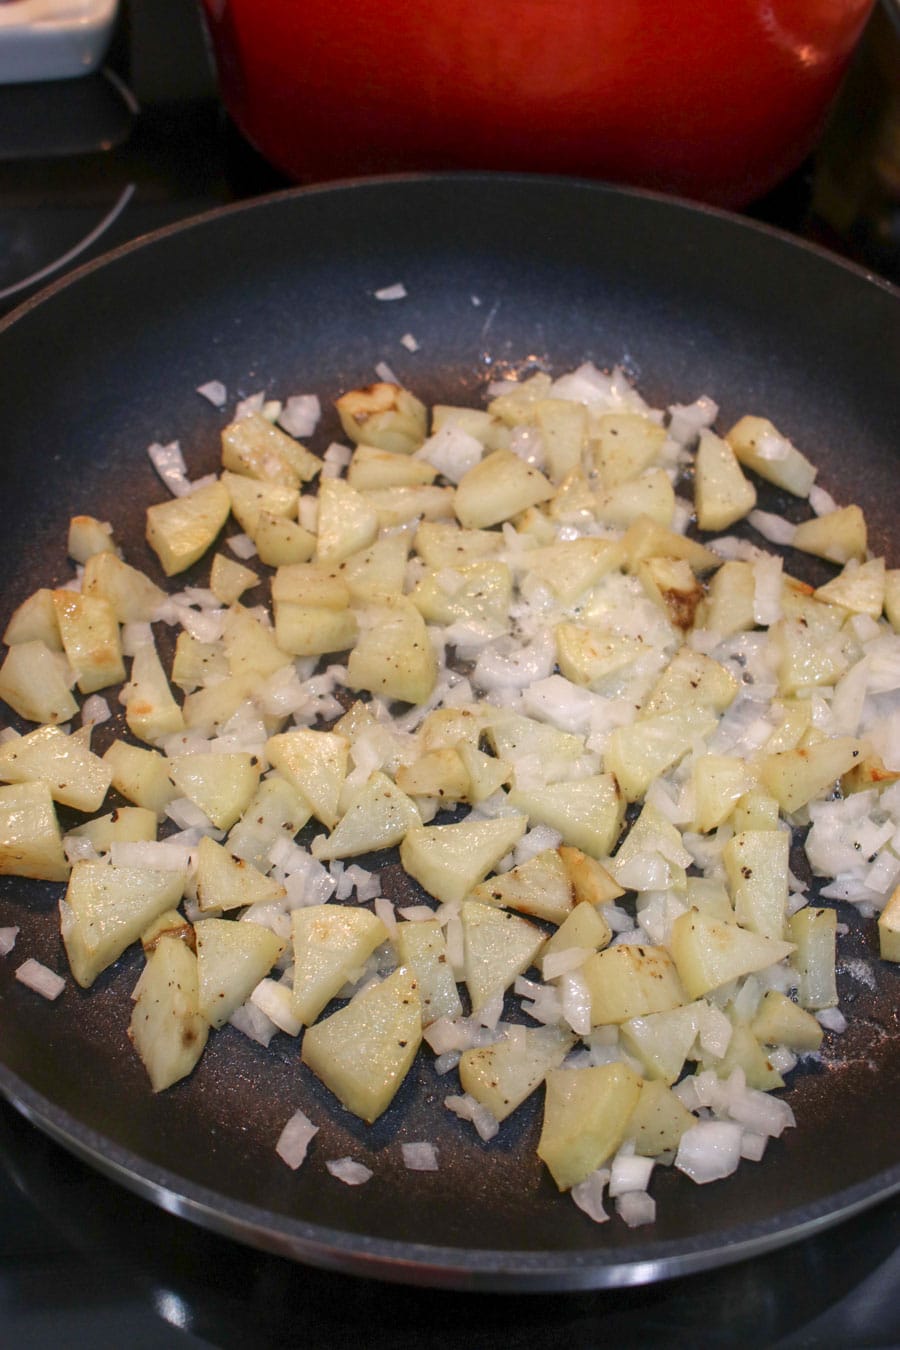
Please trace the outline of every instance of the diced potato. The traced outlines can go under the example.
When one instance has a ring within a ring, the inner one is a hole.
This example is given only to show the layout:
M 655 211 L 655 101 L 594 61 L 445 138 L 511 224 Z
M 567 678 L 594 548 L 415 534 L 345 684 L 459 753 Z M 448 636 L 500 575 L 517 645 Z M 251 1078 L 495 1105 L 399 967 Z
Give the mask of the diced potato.
M 741 631 L 751 631 L 755 626 L 755 576 L 753 567 L 749 563 L 739 560 L 727 560 L 709 581 L 706 601 L 702 608 L 701 621 L 703 626 L 726 637 Z
M 336 400 L 335 405 L 345 433 L 356 444 L 364 444 L 399 454 L 410 454 L 421 446 L 425 438 L 427 427 L 427 412 L 423 404 L 410 392 L 393 383 L 382 382 L 347 392 Z
M 480 560 L 499 552 L 504 543 L 502 534 L 496 531 L 478 530 L 465 530 L 457 523 L 423 520 L 419 525 L 414 538 L 415 551 L 430 568 L 458 567 L 463 564 Z
M 269 850 L 278 839 L 293 839 L 313 814 L 308 804 L 290 783 L 278 773 L 272 773 L 260 782 L 242 817 L 228 836 L 227 848 L 232 855 L 243 859 L 264 871 L 269 865 Z
M 658 808 L 646 801 L 608 866 L 615 879 L 627 889 L 633 882 L 632 864 L 637 860 L 641 872 L 642 890 L 646 884 L 646 868 L 650 862 L 653 867 L 654 889 L 684 891 L 686 887 L 686 868 L 689 864 L 691 855 L 685 850 L 679 831 Z
M 45 782 L 38 781 L 0 787 L 0 875 L 22 876 L 57 882 L 66 880 L 69 874 L 69 866 L 63 850 L 61 833 L 49 787 Z
M 637 660 L 645 650 L 644 644 L 637 638 L 613 632 L 606 632 L 584 625 L 564 622 L 557 625 L 554 631 L 557 654 L 557 663 L 561 674 L 574 683 L 596 691 L 601 689 L 611 676 L 618 675 Z
M 260 583 L 260 577 L 252 569 L 221 553 L 215 553 L 211 567 L 210 578 L 210 588 L 217 600 L 225 606 L 234 604 L 246 590 L 254 588 Z
M 137 941 L 155 917 L 180 902 L 185 884 L 184 872 L 117 866 L 104 862 L 76 862 L 72 869 L 65 897 L 60 903 L 61 931 L 73 976 L 82 987 L 88 988 L 101 972 L 114 962 L 132 942 Z
M 85 695 L 116 683 L 126 678 L 118 625 L 113 607 L 108 601 L 99 597 L 63 590 L 55 590 L 53 596 L 62 643 L 69 664 L 76 676 L 79 689 Z
M 546 939 L 544 932 L 523 918 L 502 909 L 473 900 L 465 900 L 462 905 L 461 913 L 464 941 L 464 959 L 465 981 L 469 992 L 473 1012 L 478 1012 L 494 997 L 507 989 L 515 979 L 533 964 Z
M 549 587 L 563 604 L 572 604 L 585 592 L 595 587 L 602 578 L 618 568 L 622 561 L 622 548 L 619 540 L 590 537 L 573 540 L 565 540 L 523 552 L 516 560 L 516 565 L 522 567 Z
M 276 642 L 282 650 L 296 656 L 313 656 L 346 651 L 352 647 L 358 636 L 358 626 L 355 614 L 348 608 L 332 609 L 286 601 L 274 601 Z
M 370 1124 L 387 1109 L 415 1059 L 421 1040 L 421 1008 L 417 982 L 411 971 L 401 966 L 381 983 L 367 987 L 344 1007 L 305 1032 L 301 1054 L 303 1062 L 313 1071 L 350 1111 Z
M 149 957 L 162 937 L 174 938 L 186 944 L 190 950 L 196 954 L 196 942 L 194 934 L 194 927 L 177 909 L 171 908 L 166 910 L 155 918 L 140 935 L 140 941 L 145 957 Z M 132 994 L 133 1000 L 140 992 L 140 979 Z
M 245 1002 L 261 979 L 265 977 L 281 954 L 286 944 L 271 930 L 256 923 L 204 918 L 195 925 L 198 986 L 198 1012 L 213 1027 L 222 1027 L 235 1010 Z
M 292 912 L 292 933 L 294 964 L 293 1007 L 298 1018 L 304 1025 L 311 1025 L 331 999 L 349 982 L 358 977 L 371 953 L 388 937 L 387 929 L 378 917 L 366 909 L 331 903 L 298 908 Z
M 587 442 L 587 406 L 570 400 L 548 398 L 535 401 L 534 412 L 543 447 L 548 475 L 552 482 L 559 483 L 574 469 L 580 465 L 583 451 Z
M 439 921 L 435 919 L 413 922 L 403 922 L 398 927 L 395 942 L 400 963 L 410 969 L 418 982 L 422 1012 L 422 1026 L 426 1027 L 440 1018 L 454 1019 L 462 1015 L 462 1006 L 453 969 L 449 962 L 444 931 Z
M 313 557 L 316 549 L 316 536 L 297 521 L 278 515 L 266 510 L 260 510 L 257 520 L 254 535 L 259 557 L 264 564 L 274 567 L 306 562 Z
M 104 552 L 114 554 L 115 546 L 111 525 L 88 515 L 80 515 L 70 518 L 67 545 L 67 554 L 80 564 L 86 564 L 90 558 Z
M 359 444 L 355 450 L 347 471 L 347 483 L 356 490 L 387 488 L 398 486 L 408 486 L 433 483 L 438 472 L 427 461 L 405 454 L 379 449 L 371 445 Z
M 225 469 L 257 479 L 293 487 L 299 483 L 311 481 L 321 469 L 321 461 L 298 442 L 258 412 L 253 412 L 228 425 L 222 432 L 222 462 Z
M 738 801 L 754 787 L 755 778 L 743 759 L 732 756 L 707 754 L 695 758 L 692 770 L 692 782 L 694 797 L 694 821 L 700 833 L 707 833 L 717 828 L 730 817 Z
M 539 406 L 541 401 L 549 397 L 552 381 L 545 372 L 538 371 L 527 378 L 518 382 L 494 398 L 488 406 L 488 412 L 494 418 L 498 418 L 509 426 L 534 424 L 537 420 Z
M 695 505 L 698 528 L 707 531 L 723 531 L 743 517 L 756 505 L 757 495 L 752 483 L 744 477 L 737 458 L 729 443 L 707 430 L 701 431 L 695 464 Z
M 458 1063 L 462 1089 L 488 1109 L 497 1121 L 505 1120 L 545 1079 L 548 1072 L 559 1067 L 575 1041 L 574 1034 L 552 1025 L 520 1029 L 521 1034 L 485 1047 L 466 1050 Z
M 162 937 L 152 952 L 140 979 L 140 988 L 132 1013 L 129 1035 L 148 1073 L 154 1093 L 159 1092 L 188 1075 L 198 1062 L 206 1043 L 209 1027 L 198 1008 L 197 958 L 184 943 L 173 937 Z
M 410 544 L 408 532 L 404 530 L 378 538 L 370 547 L 348 557 L 341 565 L 341 573 L 354 604 L 366 605 L 374 601 L 395 596 L 403 592 Z
M 602 1165 L 619 1147 L 641 1094 L 641 1078 L 623 1062 L 598 1066 L 578 1069 L 552 1069 L 546 1076 L 546 1095 L 542 1130 L 537 1151 L 549 1169 L 560 1190 L 567 1190 L 583 1181 Z
M 894 962 L 900 962 L 900 886 L 892 894 L 878 919 L 878 930 L 880 955 L 882 959 Z
M 635 569 L 636 573 L 648 597 L 663 610 L 670 623 L 676 628 L 686 632 L 694 625 L 697 612 L 705 593 L 686 558 L 655 556 L 639 559 Z
M 615 728 L 608 738 L 604 754 L 604 770 L 614 776 L 625 799 L 631 802 L 643 797 L 652 782 L 684 757 L 697 739 L 707 737 L 717 724 L 718 719 L 715 713 L 705 707 L 689 704 L 677 709 L 643 718 L 633 723 Z
M 71 693 L 71 673 L 63 653 L 52 650 L 41 640 L 27 640 L 11 646 L 0 669 L 0 697 L 21 716 L 30 721 L 45 723 L 61 723 L 78 714 L 78 705 Z
M 229 673 L 234 677 L 250 676 L 260 682 L 291 664 L 291 657 L 278 646 L 274 633 L 254 614 L 235 603 L 227 612 L 223 622 L 222 639 L 229 666 Z
M 428 572 L 416 585 L 409 596 L 427 622 L 448 625 L 458 621 L 483 625 L 494 625 L 499 633 L 505 629 L 512 597 L 512 576 L 505 562 L 488 560 L 463 564 L 457 569 Z
M 214 684 L 227 676 L 229 672 L 228 661 L 221 642 L 201 642 L 191 636 L 186 630 L 182 630 L 177 637 L 171 676 L 172 683 L 187 693 L 209 682 Z
M 775 799 L 760 789 L 754 788 L 739 799 L 733 812 L 732 825 L 736 831 L 747 830 L 779 829 L 779 804 Z
M 714 878 L 687 876 L 685 884 L 685 898 L 689 906 L 724 922 L 735 922 L 734 910 L 727 890 L 724 883 Z
M 230 853 L 228 849 L 207 836 L 203 836 L 198 846 L 195 882 L 197 900 L 201 911 L 226 911 L 259 903 L 268 903 L 283 899 L 286 893 L 284 886 L 258 869 L 251 863 Z
M 793 915 L 788 922 L 788 935 L 796 947 L 791 957 L 791 963 L 798 976 L 798 1002 L 802 1008 L 817 1010 L 837 1006 L 838 1000 L 835 969 L 837 915 L 834 909 L 808 906 Z
M 672 926 L 670 950 L 688 998 L 696 999 L 736 978 L 767 967 L 781 961 L 795 950 L 794 942 L 782 941 L 747 931 L 734 923 L 724 922 L 707 913 L 691 910 L 677 917 Z
M 783 1045 L 799 1053 L 813 1052 L 819 1049 L 823 1038 L 823 1029 L 811 1014 L 800 1007 L 780 991 L 771 989 L 766 991 L 750 1029 L 759 1042 L 769 1045 Z
M 218 480 L 194 490 L 189 494 L 147 508 L 146 538 L 158 557 L 166 576 L 172 576 L 187 569 L 199 560 L 215 540 L 227 520 L 231 505 L 228 489 Z
M 635 1150 L 640 1156 L 656 1157 L 664 1153 L 673 1153 L 677 1148 L 682 1134 L 696 1123 L 696 1119 L 662 1080 L 652 1080 L 643 1083 L 639 1098 L 626 1127 L 625 1138 L 634 1140 Z
M 680 1077 L 685 1061 L 689 1055 L 700 1029 L 702 1014 L 706 1006 L 702 1000 L 676 1008 L 629 1019 L 621 1024 L 620 1033 L 624 1045 L 642 1064 L 648 1076 L 671 1085 Z
M 767 480 L 799 497 L 807 498 L 816 476 L 816 469 L 787 439 L 780 434 L 769 420 L 761 417 L 745 415 L 727 433 L 725 438 L 741 463 Z
M 138 647 L 133 658 L 129 681 L 123 687 L 120 697 L 125 706 L 126 721 L 133 734 L 140 739 L 152 744 L 167 735 L 183 730 L 185 724 L 182 710 L 174 698 L 154 645 L 150 642 Z
M 660 424 L 638 413 L 623 412 L 602 414 L 594 420 L 591 437 L 594 462 L 605 487 L 610 488 L 637 477 L 655 461 L 666 439 L 666 430 Z
M 186 696 L 182 708 L 185 727 L 198 730 L 206 734 L 228 722 L 242 704 L 251 699 L 259 682 L 251 675 L 227 677 L 198 690 Z
M 418 805 L 401 788 L 381 771 L 374 771 L 365 785 L 354 794 L 328 839 L 314 839 L 312 846 L 313 856 L 322 861 L 347 858 L 399 845 L 409 829 L 423 825 Z
M 307 800 L 315 817 L 331 830 L 338 820 L 338 802 L 347 770 L 349 744 L 346 738 L 334 732 L 324 732 L 303 728 L 297 728 L 268 739 L 266 747 L 266 755 L 269 762 Z
M 402 765 L 397 769 L 396 784 L 403 792 L 413 797 L 432 797 L 447 805 L 466 799 L 470 788 L 469 776 L 458 751 L 452 747 L 426 752 L 407 765 Z
M 114 740 L 102 756 L 112 771 L 112 786 L 130 801 L 141 807 L 145 807 L 161 817 L 167 804 L 175 797 L 176 791 L 168 775 L 167 761 L 156 751 L 143 749 L 121 740 Z
M 866 614 L 875 619 L 880 617 L 884 605 L 886 572 L 884 558 L 877 558 L 861 563 L 852 560 L 847 563 L 842 573 L 826 584 L 817 588 L 815 594 L 817 599 L 840 606 L 854 613 Z
M 719 1058 L 701 1052 L 700 1069 L 711 1068 L 720 1079 L 727 1080 L 736 1069 L 742 1069 L 748 1087 L 761 1091 L 770 1091 L 784 1086 L 784 1078 L 772 1064 L 760 1043 L 748 1025 L 736 1024 L 733 1029 L 725 1054 Z
M 418 485 L 393 487 L 385 489 L 366 489 L 362 495 L 377 510 L 379 529 L 390 529 L 420 519 L 427 521 L 448 521 L 453 518 L 455 490 L 450 487 L 424 484 Z
M 861 743 L 853 737 L 834 737 L 816 744 L 759 758 L 757 766 L 761 782 L 777 801 L 784 812 L 790 814 L 827 791 L 832 785 L 852 768 L 861 755 Z
M 245 811 L 256 789 L 260 773 L 259 761 L 247 752 L 201 752 L 174 756 L 168 760 L 168 768 L 171 779 L 180 792 L 201 809 L 218 829 L 228 830 Z
M 580 969 L 591 993 L 591 1022 L 593 1026 L 624 1022 L 629 1019 L 672 1009 L 688 1002 L 675 965 L 664 949 L 623 943 L 598 952 L 585 962 Z
M 93 754 L 80 736 L 68 736 L 56 726 L 48 725 L 15 740 L 0 744 L 0 782 L 19 783 L 41 780 L 46 781 L 55 801 L 85 812 L 99 810 L 110 784 L 111 771 L 101 758 Z
M 738 682 L 728 669 L 702 652 L 696 652 L 687 645 L 682 645 L 663 671 L 642 706 L 642 716 L 677 710 L 688 703 L 711 707 L 722 713 L 733 701 L 738 691 Z
M 613 774 L 603 773 L 568 782 L 561 782 L 527 790 L 515 788 L 508 794 L 509 805 L 526 814 L 530 825 L 543 824 L 559 831 L 564 842 L 596 858 L 607 857 L 616 842 L 624 822 L 625 799 Z
M 460 742 L 457 750 L 468 778 L 467 800 L 476 804 L 490 797 L 503 786 L 509 783 L 512 773 L 511 766 L 502 760 L 486 754 L 466 742 Z
M 400 846 L 400 856 L 404 869 L 420 883 L 427 892 L 443 902 L 461 901 L 514 846 L 525 832 L 526 822 L 524 816 L 516 815 L 476 821 L 466 820 L 456 824 L 433 826 L 414 826 L 408 830 Z
M 164 598 L 164 592 L 141 571 L 128 565 L 112 551 L 97 552 L 87 560 L 82 583 L 82 594 L 105 599 L 110 605 L 118 623 L 151 621 Z
M 122 806 L 111 812 L 88 821 L 68 832 L 74 836 L 87 838 L 98 853 L 105 853 L 109 851 L 113 843 L 151 842 L 156 840 L 158 823 L 156 812 L 145 807 L 133 806 Z M 107 759 L 106 763 L 111 773 L 113 768 Z
M 479 902 L 510 908 L 560 925 L 572 910 L 574 903 L 574 889 L 562 859 L 556 850 L 548 849 L 516 867 L 496 875 L 474 887 L 470 895 Z
M 318 495 L 318 524 L 315 556 L 319 563 L 335 566 L 351 555 L 372 544 L 378 532 L 379 525 L 377 512 L 370 502 L 341 478 L 327 478 L 322 481 Z
M 766 937 L 784 940 L 788 897 L 790 834 L 783 830 L 744 830 L 735 834 L 725 846 L 723 858 L 737 922 L 743 927 Z
M 299 494 L 296 487 L 261 481 L 225 471 L 221 477 L 221 484 L 226 493 L 230 510 L 244 531 L 255 540 L 263 515 L 295 520 L 298 512 Z
M 487 410 L 443 404 L 435 404 L 432 408 L 432 433 L 435 434 L 447 426 L 460 430 L 480 441 L 488 450 L 507 446 L 509 442 L 509 428 Z
M 613 901 L 620 897 L 624 892 L 606 868 L 595 859 L 576 848 L 566 845 L 560 845 L 558 852 L 574 891 L 574 897 L 577 903 L 585 902 L 595 906 Z
M 554 495 L 553 486 L 542 473 L 509 450 L 495 450 L 465 473 L 457 486 L 454 502 L 454 511 L 461 524 L 468 528 L 484 528 L 508 520 L 529 507 L 548 500 Z
M 797 618 L 785 617 L 770 629 L 780 647 L 780 659 L 778 673 L 780 693 L 789 696 L 812 686 L 835 684 L 845 672 L 849 664 L 844 642 L 838 634 L 827 635 L 810 623 L 810 615 Z
M 626 481 L 597 493 L 595 497 L 594 512 L 596 519 L 603 525 L 623 530 L 640 518 L 650 518 L 662 527 L 669 527 L 673 520 L 675 508 L 675 493 L 668 475 L 662 468 L 650 470 L 636 478 Z
M 42 588 L 33 593 L 15 609 L 3 634 L 3 642 L 8 646 L 28 642 L 41 642 L 53 652 L 62 652 L 62 646 L 52 589 Z
M 804 521 L 797 525 L 792 541 L 792 547 L 842 565 L 853 559 L 863 562 L 866 556 L 867 540 L 866 522 L 859 506 L 853 505 Z
M 394 600 L 373 605 L 368 612 L 368 621 L 350 655 L 348 663 L 348 683 L 351 688 L 368 690 L 385 698 L 415 704 L 426 702 L 437 680 L 437 661 L 422 615 L 405 596 L 397 596 Z
M 603 915 L 590 903 L 581 900 L 569 913 L 556 931 L 546 942 L 542 950 L 540 959 L 542 963 L 549 956 L 574 949 L 595 952 L 607 946 L 613 933 Z
M 625 566 L 631 571 L 635 571 L 642 560 L 653 557 L 682 559 L 688 562 L 694 572 L 700 573 L 714 570 L 721 561 L 716 554 L 698 542 L 663 526 L 648 516 L 640 518 L 629 527 L 621 543 Z

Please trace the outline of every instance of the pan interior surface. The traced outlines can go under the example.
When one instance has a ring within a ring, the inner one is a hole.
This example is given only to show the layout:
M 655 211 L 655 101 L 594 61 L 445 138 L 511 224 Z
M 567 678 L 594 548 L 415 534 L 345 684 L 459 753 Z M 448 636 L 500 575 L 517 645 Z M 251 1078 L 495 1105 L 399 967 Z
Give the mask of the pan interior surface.
M 372 382 L 382 361 L 424 401 L 482 404 L 489 380 L 540 368 L 556 375 L 589 360 L 602 368 L 624 365 L 653 407 L 714 397 L 724 427 L 749 410 L 767 416 L 820 466 L 820 479 L 837 500 L 864 506 L 871 548 L 895 565 L 896 428 L 900 423 L 900 301 L 895 291 L 813 250 L 731 217 L 643 194 L 555 179 L 454 175 L 369 182 L 288 193 L 163 232 L 85 269 L 0 326 L 0 404 L 3 408 L 4 611 L 70 575 L 64 544 L 69 518 L 83 511 L 111 521 L 131 563 L 157 574 L 144 537 L 144 507 L 165 497 L 145 452 L 148 443 L 179 440 L 193 478 L 217 468 L 223 415 L 195 392 L 207 380 L 222 380 L 230 397 L 317 393 L 326 436 L 341 436 L 332 402 L 344 390 Z M 878 970 L 875 989 L 841 974 L 841 1005 L 851 1024 L 833 1060 L 795 1072 L 789 1094 L 799 1125 L 725 1183 L 696 1187 L 671 1169 L 657 1169 L 658 1221 L 649 1229 L 593 1224 L 558 1192 L 533 1155 L 540 1110 L 532 1101 L 488 1148 L 441 1105 L 450 1088 L 420 1058 L 388 1115 L 369 1128 L 339 1109 L 311 1075 L 300 1076 L 296 1043 L 279 1036 L 266 1051 L 229 1027 L 214 1038 L 192 1078 L 155 1097 L 126 1039 L 129 999 L 141 962 L 131 951 L 86 993 L 69 984 L 58 1004 L 44 1003 L 14 981 L 14 960 L 0 962 L 0 1087 L 35 1123 L 118 1179 L 174 1211 L 252 1243 L 319 1264 L 422 1283 L 499 1288 L 580 1287 L 632 1283 L 710 1266 L 802 1236 L 900 1188 L 896 1133 L 885 1105 L 900 1093 L 897 972 L 878 962 L 874 925 L 842 910 L 850 956 Z M 53 887 L 0 877 L 1 923 L 20 925 L 19 950 L 64 971 Z M 281 1125 L 300 1105 L 319 1124 L 322 1157 L 354 1156 L 374 1169 L 365 1187 L 343 1187 L 318 1166 L 289 1173 L 273 1154 Z M 433 1140 L 441 1170 L 412 1176 L 401 1166 L 399 1142 Z M 383 301 L 375 293 L 399 282 L 405 298 Z

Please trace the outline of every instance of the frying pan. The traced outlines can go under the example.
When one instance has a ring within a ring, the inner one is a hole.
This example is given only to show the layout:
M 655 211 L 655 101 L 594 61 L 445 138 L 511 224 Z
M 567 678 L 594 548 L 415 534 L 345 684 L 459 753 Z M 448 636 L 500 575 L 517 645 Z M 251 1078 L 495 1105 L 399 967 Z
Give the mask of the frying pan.
M 112 521 L 131 562 L 157 573 L 143 539 L 144 507 L 164 496 L 144 453 L 149 441 L 179 438 L 193 477 L 215 467 L 223 416 L 193 391 L 210 378 L 222 379 L 230 394 L 318 392 L 325 408 L 346 388 L 371 381 L 382 359 L 426 401 L 481 401 L 487 380 L 510 370 L 625 364 L 656 407 L 710 393 L 720 403 L 722 426 L 748 410 L 765 413 L 821 466 L 820 478 L 839 501 L 859 501 L 868 513 L 871 547 L 893 558 L 897 428 L 900 423 L 900 303 L 894 289 L 770 230 L 660 197 L 563 179 L 450 174 L 370 181 L 293 192 L 218 212 L 150 237 L 74 274 L 0 325 L 0 400 L 3 449 L 4 610 L 69 574 L 64 542 L 69 516 L 86 511 Z M 141 958 L 130 952 L 86 993 L 69 984 L 58 1003 L 48 1004 L 14 981 L 14 967 L 28 955 L 64 971 L 52 886 L 0 878 L 0 923 L 21 925 L 16 952 L 0 963 L 0 1088 L 36 1125 L 118 1181 L 195 1222 L 302 1261 L 395 1280 L 449 1287 L 532 1290 L 633 1284 L 710 1267 L 799 1239 L 900 1189 L 900 1165 L 893 1108 L 900 1097 L 897 970 L 878 961 L 874 927 L 843 906 L 838 917 L 850 926 L 839 988 L 851 1026 L 818 1063 L 794 1072 L 790 1095 L 799 1125 L 728 1181 L 698 1188 L 671 1169 L 656 1169 L 658 1220 L 650 1229 L 593 1224 L 557 1191 L 534 1157 L 540 1105 L 528 1104 L 488 1147 L 441 1105 L 453 1085 L 421 1058 L 389 1112 L 371 1128 L 350 1117 L 300 1065 L 296 1042 L 279 1035 L 265 1051 L 229 1027 L 215 1037 L 192 1077 L 154 1097 L 124 1034 Z M 293 1174 L 273 1154 L 282 1123 L 300 1105 L 321 1127 L 306 1165 Z M 442 1166 L 437 1173 L 407 1173 L 400 1162 L 400 1141 L 435 1141 Z M 375 1174 L 366 1186 L 347 1188 L 326 1173 L 323 1160 L 351 1155 Z M 381 869 L 385 892 L 402 895 L 397 865 Z M 378 301 L 375 290 L 401 281 L 404 300 Z M 322 435 L 338 434 L 330 411 Z

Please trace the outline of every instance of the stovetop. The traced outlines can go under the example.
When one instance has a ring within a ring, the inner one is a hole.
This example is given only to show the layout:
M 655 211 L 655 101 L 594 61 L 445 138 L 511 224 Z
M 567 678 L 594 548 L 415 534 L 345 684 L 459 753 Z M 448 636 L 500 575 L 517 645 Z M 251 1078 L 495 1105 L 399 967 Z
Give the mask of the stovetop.
M 468 1295 L 391 1286 L 296 1265 L 200 1230 L 110 1183 L 36 1131 L 5 1102 L 0 1102 L 0 1343 L 28 1350 L 85 1343 L 95 1350 L 167 1350 L 171 1347 L 327 1346 L 418 1347 L 424 1339 L 436 1350 L 469 1342 L 483 1350 L 565 1346 L 770 1347 L 774 1350 L 833 1350 L 900 1346 L 900 1200 L 894 1199 L 789 1248 L 709 1273 L 626 1290 L 532 1296 Z M 126 0 L 104 71 L 66 84 L 0 88 L 0 316 L 76 265 L 160 226 L 287 185 L 240 138 L 220 110 L 196 11 L 188 0 Z M 838 252 L 900 284 L 900 164 L 884 166 L 885 135 L 873 150 L 870 117 L 859 116 L 868 88 L 865 48 L 825 140 L 813 160 L 748 214 Z M 868 46 L 895 40 L 886 17 L 878 13 Z M 900 146 L 900 108 L 882 112 L 898 118 L 893 142 Z

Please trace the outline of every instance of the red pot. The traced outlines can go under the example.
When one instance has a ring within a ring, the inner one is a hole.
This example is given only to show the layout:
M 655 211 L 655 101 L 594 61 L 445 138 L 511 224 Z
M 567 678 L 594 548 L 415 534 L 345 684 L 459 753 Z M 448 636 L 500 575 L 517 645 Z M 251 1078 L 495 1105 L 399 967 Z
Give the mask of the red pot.
M 641 185 L 735 207 L 759 197 L 797 167 L 814 143 L 874 0 L 517 0 L 514 4 L 493 0 L 202 0 L 226 105 L 243 134 L 281 171 L 297 182 L 410 169 L 489 168 L 586 175 Z

